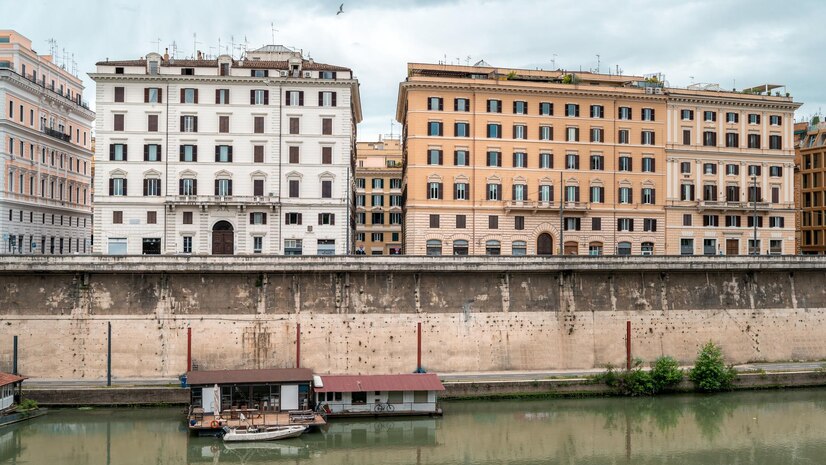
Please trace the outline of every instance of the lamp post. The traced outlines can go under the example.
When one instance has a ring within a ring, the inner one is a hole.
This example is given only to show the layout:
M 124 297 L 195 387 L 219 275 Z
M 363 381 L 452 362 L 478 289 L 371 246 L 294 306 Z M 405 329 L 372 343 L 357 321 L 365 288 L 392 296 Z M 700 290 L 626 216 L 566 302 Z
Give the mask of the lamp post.
M 753 244 L 752 255 L 759 255 L 758 241 L 758 232 L 757 228 L 758 224 L 757 207 L 758 196 L 757 193 L 757 177 L 756 172 L 753 172 L 752 175 L 753 186 L 752 184 L 753 200 Z

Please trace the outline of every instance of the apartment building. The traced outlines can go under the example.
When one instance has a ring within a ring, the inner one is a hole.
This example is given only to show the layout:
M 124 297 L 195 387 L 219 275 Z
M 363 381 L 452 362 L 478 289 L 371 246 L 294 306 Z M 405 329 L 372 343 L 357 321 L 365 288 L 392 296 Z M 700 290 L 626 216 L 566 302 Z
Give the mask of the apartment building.
M 795 254 L 794 164 L 794 147 L 793 136 L 794 110 L 800 106 L 787 94 L 775 90 L 782 86 L 763 85 L 738 92 L 721 90 L 717 85 L 696 84 L 684 89 L 672 88 L 666 89 L 668 100 L 666 153 L 668 179 L 666 183 L 667 253 L 684 255 L 788 254 Z
M 799 253 L 821 255 L 826 253 L 826 183 L 826 138 L 826 123 L 814 121 L 803 133 L 796 153 L 798 172 L 798 181 L 795 185 L 795 190 L 799 200 L 799 208 L 797 212 L 799 224 Z
M 404 253 L 438 255 L 665 254 L 665 165 L 666 97 L 658 78 L 498 68 L 484 64 L 469 66 L 410 63 L 406 80 L 400 84 L 396 119 L 404 125 L 403 146 L 405 212 L 403 229 Z
M 268 254 L 311 255 L 344 254 L 352 251 L 351 181 L 354 167 L 356 124 L 362 119 L 357 80 L 349 68 L 316 62 L 297 51 L 278 45 L 270 45 L 245 54 L 240 60 L 224 54 L 213 59 L 199 55 L 194 59 L 180 59 L 151 52 L 139 60 L 97 62 L 97 71 L 90 76 L 97 82 L 95 252 L 113 254 Z
M 51 254 L 90 253 L 92 244 L 91 177 L 92 144 L 91 126 L 95 116 L 82 99 L 83 86 L 81 80 L 54 62 L 51 55 L 40 55 L 33 49 L 31 40 L 13 30 L 0 30 L 0 100 L 4 103 L 0 115 L 0 160 L 3 166 L 3 175 L 0 179 L 0 230 L 3 242 L 0 253 Z
M 402 254 L 402 224 L 403 220 L 402 185 L 402 162 L 400 137 L 382 137 L 377 141 L 357 143 L 357 160 L 355 174 L 356 253 L 370 255 L 389 255 Z

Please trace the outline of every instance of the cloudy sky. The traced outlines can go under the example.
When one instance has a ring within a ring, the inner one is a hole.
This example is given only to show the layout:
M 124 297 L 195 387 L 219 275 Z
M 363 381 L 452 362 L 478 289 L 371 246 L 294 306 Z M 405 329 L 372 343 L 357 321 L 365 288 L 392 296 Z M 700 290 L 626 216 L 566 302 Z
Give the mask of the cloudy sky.
M 482 59 L 495 66 L 579 70 L 596 69 L 598 54 L 601 72 L 618 67 L 627 74 L 663 73 L 671 86 L 685 86 L 694 82 L 718 83 L 725 88 L 741 88 L 766 83 L 785 84 L 797 101 L 805 103 L 798 113 L 798 119 L 811 117 L 826 106 L 826 55 L 819 43 L 826 21 L 826 0 L 813 0 L 544 0 L 522 1 L 478 0 L 188 0 L 73 0 L 67 3 L 47 0 L 0 0 L 0 28 L 12 28 L 29 37 L 38 53 L 49 53 L 48 38 L 57 40 L 59 49 L 73 54 L 87 87 L 85 94 L 93 105 L 94 84 L 87 76 L 99 59 L 135 59 L 157 49 L 177 44 L 179 58 L 192 55 L 195 47 L 213 55 L 231 43 L 247 42 L 250 49 L 272 42 L 274 23 L 276 43 L 299 48 L 317 61 L 351 67 L 360 81 L 364 120 L 359 127 L 359 140 L 370 140 L 391 131 L 399 80 L 405 79 L 407 62 L 475 62 Z M 340 2 L 344 1 L 344 14 L 336 15 Z

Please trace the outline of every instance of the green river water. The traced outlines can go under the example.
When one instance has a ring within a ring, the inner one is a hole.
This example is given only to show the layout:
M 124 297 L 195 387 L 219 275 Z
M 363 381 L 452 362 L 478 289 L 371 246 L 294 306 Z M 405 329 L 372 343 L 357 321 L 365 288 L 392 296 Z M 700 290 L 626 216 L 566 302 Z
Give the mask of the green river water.
M 699 464 L 826 464 L 826 389 L 728 393 L 714 396 L 685 395 L 638 399 L 612 398 L 445 402 L 443 418 L 406 418 L 379 420 L 334 420 L 324 429 L 289 440 L 227 446 L 217 439 L 190 436 L 185 428 L 182 408 L 52 410 L 44 417 L 0 429 L 0 463 L 57 465 L 98 464 L 188 464 L 253 463 L 340 464 L 364 465 L 379 464 Z

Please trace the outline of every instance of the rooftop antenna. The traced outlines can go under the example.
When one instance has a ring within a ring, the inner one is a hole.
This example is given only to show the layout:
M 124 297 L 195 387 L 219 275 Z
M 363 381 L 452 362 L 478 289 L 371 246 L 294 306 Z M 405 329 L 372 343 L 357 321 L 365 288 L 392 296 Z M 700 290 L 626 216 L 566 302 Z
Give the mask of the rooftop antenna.
M 218 51 L 217 49 L 218 55 L 221 55 L 221 40 L 219 36 L 218 41 Z
M 555 53 L 553 54 L 552 55 L 552 60 L 551 58 L 552 68 L 553 70 L 557 69 L 556 66 L 556 57 L 559 56 Z
M 202 42 L 197 41 L 197 34 L 195 33 L 193 33 L 193 59 L 197 59 L 197 44 Z
M 272 40 L 271 44 L 274 45 L 276 45 L 275 38 L 275 33 L 278 32 L 279 32 L 274 26 L 274 22 L 271 22 L 271 28 Z
M 171 48 L 172 48 L 172 58 L 175 59 L 176 59 L 177 49 L 177 45 L 176 41 L 173 41 Z
M 161 38 L 157 38 L 156 40 L 150 42 L 150 43 L 154 43 L 156 46 L 156 52 L 158 53 L 160 52 L 160 48 L 159 47 L 162 40 Z
M 66 49 L 64 48 L 62 48 L 61 65 L 60 63 L 61 68 L 66 69 L 67 55 Z
M 216 49 L 215 48 L 214 46 L 209 46 L 210 55 L 207 57 L 204 58 L 211 59 L 212 59 L 212 51 Z
M 71 54 L 71 58 L 72 68 L 71 66 L 72 71 L 71 71 L 73 75 L 77 76 L 77 62 L 76 62 L 74 53 Z
M 471 60 L 471 56 L 469 54 L 468 57 L 467 55 L 465 59 L 466 63 L 466 67 L 467 65 L 468 67 Z
M 597 60 L 597 66 L 596 73 L 599 74 L 600 70 L 600 63 L 601 65 L 600 58 L 600 54 L 596 54 Z
M 694 81 L 695 77 L 693 76 L 689 76 L 692 84 L 694 83 Z
M 47 40 L 47 41 L 49 45 L 49 53 L 52 57 L 53 61 L 57 60 L 56 59 L 56 55 L 58 47 L 57 46 L 57 41 L 53 38 L 51 38 Z

